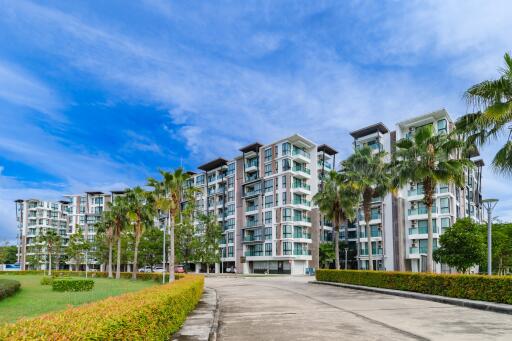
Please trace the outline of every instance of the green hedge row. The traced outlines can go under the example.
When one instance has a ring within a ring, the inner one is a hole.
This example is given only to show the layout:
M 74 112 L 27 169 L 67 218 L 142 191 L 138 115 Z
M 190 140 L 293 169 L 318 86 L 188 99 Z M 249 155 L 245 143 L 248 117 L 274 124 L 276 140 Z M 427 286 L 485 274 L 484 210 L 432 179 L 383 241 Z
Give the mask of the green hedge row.
M 55 291 L 71 291 L 75 292 L 84 291 L 91 291 L 94 286 L 94 279 L 86 279 L 64 278 L 55 278 L 52 282 L 52 289 Z
M 193 275 L 186 275 L 185 277 L 170 284 L 153 286 L 143 290 L 118 296 L 68 309 L 63 311 L 46 314 L 32 319 L 23 319 L 16 323 L 3 325 L 0 329 L 0 340 L 170 340 L 173 333 L 179 330 L 189 313 L 195 308 L 203 292 L 204 280 L 203 276 Z
M 0 300 L 4 298 L 12 295 L 18 291 L 20 289 L 21 285 L 19 281 L 7 279 L 0 279 Z
M 52 285 L 53 281 L 53 277 L 45 276 L 44 275 L 40 282 L 41 285 Z
M 334 282 L 358 285 L 391 289 L 409 291 L 442 296 L 511 304 L 512 304 L 512 276 L 455 275 L 424 273 L 398 272 L 374 271 L 352 270 L 327 270 L 321 269 L 316 271 L 316 280 L 321 281 Z
M 53 269 L 52 274 L 53 277 L 85 277 L 85 271 L 54 270 Z M 15 275 L 43 275 L 45 272 L 42 270 L 27 270 L 23 271 L 0 271 L 0 275 L 2 274 Z M 149 280 L 162 281 L 162 273 L 137 273 L 137 279 L 144 280 Z M 108 277 L 108 272 L 89 271 L 87 276 L 93 277 L 97 277 L 104 278 Z M 131 279 L 132 273 L 130 272 L 121 272 L 121 278 Z M 178 279 L 182 278 L 184 276 L 181 274 L 175 274 L 175 278 Z M 168 279 L 168 274 L 166 274 L 166 279 Z M 115 279 L 115 271 L 113 275 Z

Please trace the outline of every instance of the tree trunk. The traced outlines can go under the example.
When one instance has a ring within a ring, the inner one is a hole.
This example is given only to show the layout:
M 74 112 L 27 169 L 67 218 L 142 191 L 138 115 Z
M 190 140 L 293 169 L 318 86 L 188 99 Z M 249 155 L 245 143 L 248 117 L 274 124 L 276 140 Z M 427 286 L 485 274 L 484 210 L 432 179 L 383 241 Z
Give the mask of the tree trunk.
M 207 262 L 206 265 L 206 271 L 208 275 L 210 272 L 209 264 Z
M 51 276 L 52 260 L 51 252 L 49 252 L 49 268 L 48 275 Z
M 428 206 L 427 205 L 428 217 L 428 232 L 427 251 L 427 272 L 433 272 L 433 238 L 432 217 L 432 205 Z
M 116 279 L 120 279 L 121 257 L 121 236 L 119 236 L 117 243 L 117 262 L 116 275 Z
M 372 249 L 371 234 L 371 227 L 369 223 L 369 219 L 367 220 L 365 220 L 365 224 L 366 234 L 368 242 L 367 251 L 368 249 L 368 268 L 370 271 L 374 270 L 373 265 Z
M 371 219 L 371 202 L 373 194 L 373 189 L 365 189 L 363 196 L 363 206 L 365 225 L 366 235 L 367 239 L 368 261 L 368 270 L 374 270 L 373 265 L 372 249 L 371 234 L 371 228 L 369 222 Z
M 174 265 L 175 257 L 175 253 L 174 246 L 175 248 L 174 241 L 174 235 L 175 229 L 174 231 L 175 224 L 174 220 L 169 211 L 170 220 L 169 218 L 170 226 L 170 236 L 169 257 L 169 283 L 173 282 L 175 280 Z
M 340 269 L 340 265 L 339 248 L 339 226 L 337 223 L 335 227 L 334 226 L 335 231 L 334 235 L 335 251 L 335 267 L 338 271 Z
M 113 278 L 112 268 L 112 264 L 113 248 L 113 244 L 112 240 L 109 240 L 109 248 L 108 265 L 108 278 Z
M 138 265 L 138 249 L 140 241 L 140 235 L 137 235 L 135 238 L 134 256 L 133 260 L 132 279 L 132 280 L 136 280 L 137 279 Z

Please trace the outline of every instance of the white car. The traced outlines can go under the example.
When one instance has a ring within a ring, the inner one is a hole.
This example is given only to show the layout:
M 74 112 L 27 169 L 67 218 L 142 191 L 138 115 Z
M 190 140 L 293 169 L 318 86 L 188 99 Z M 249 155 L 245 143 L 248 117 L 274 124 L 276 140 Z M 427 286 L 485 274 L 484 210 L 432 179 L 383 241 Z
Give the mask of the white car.
M 146 266 L 142 268 L 140 268 L 139 267 L 138 272 L 151 272 L 151 268 L 150 266 Z
M 163 267 L 161 266 L 156 266 L 153 268 L 153 272 L 160 273 L 164 272 L 163 271 Z

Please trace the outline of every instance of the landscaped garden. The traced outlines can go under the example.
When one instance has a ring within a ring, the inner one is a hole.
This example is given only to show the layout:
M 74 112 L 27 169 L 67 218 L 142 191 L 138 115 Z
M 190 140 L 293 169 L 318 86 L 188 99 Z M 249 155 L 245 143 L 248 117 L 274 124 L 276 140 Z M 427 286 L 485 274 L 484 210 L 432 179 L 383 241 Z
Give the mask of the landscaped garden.
M 115 280 L 104 278 L 94 278 L 94 288 L 90 291 L 73 292 L 71 291 L 64 292 L 54 291 L 51 285 L 41 285 L 42 275 L 9 275 L 1 274 L 0 279 L 18 280 L 21 284 L 21 289 L 12 296 L 4 298 L 0 302 L 0 326 L 7 322 L 14 322 L 22 318 L 34 317 L 46 313 L 65 309 L 69 307 L 100 300 L 112 296 L 116 296 L 124 293 L 136 291 L 152 286 L 159 285 L 154 281 L 132 281 L 127 279 Z

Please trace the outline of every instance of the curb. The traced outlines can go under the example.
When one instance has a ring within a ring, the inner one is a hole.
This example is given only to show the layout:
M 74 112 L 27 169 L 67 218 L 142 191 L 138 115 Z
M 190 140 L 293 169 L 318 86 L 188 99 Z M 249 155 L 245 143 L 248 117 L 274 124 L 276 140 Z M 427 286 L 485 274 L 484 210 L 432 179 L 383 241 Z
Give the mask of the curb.
M 219 303 L 220 298 L 215 288 L 209 288 L 215 292 L 216 300 L 215 306 L 214 317 L 211 325 L 210 332 L 208 337 L 208 341 L 216 341 L 217 339 L 217 333 L 219 326 L 220 308 L 219 310 L 220 302 Z
M 346 288 L 366 291 L 397 296 L 431 301 L 459 306 L 505 314 L 512 314 L 512 305 L 489 302 L 464 299 L 440 296 L 413 292 L 389 289 L 364 286 L 341 283 L 318 281 L 312 281 L 308 283 L 320 285 L 326 285 Z

